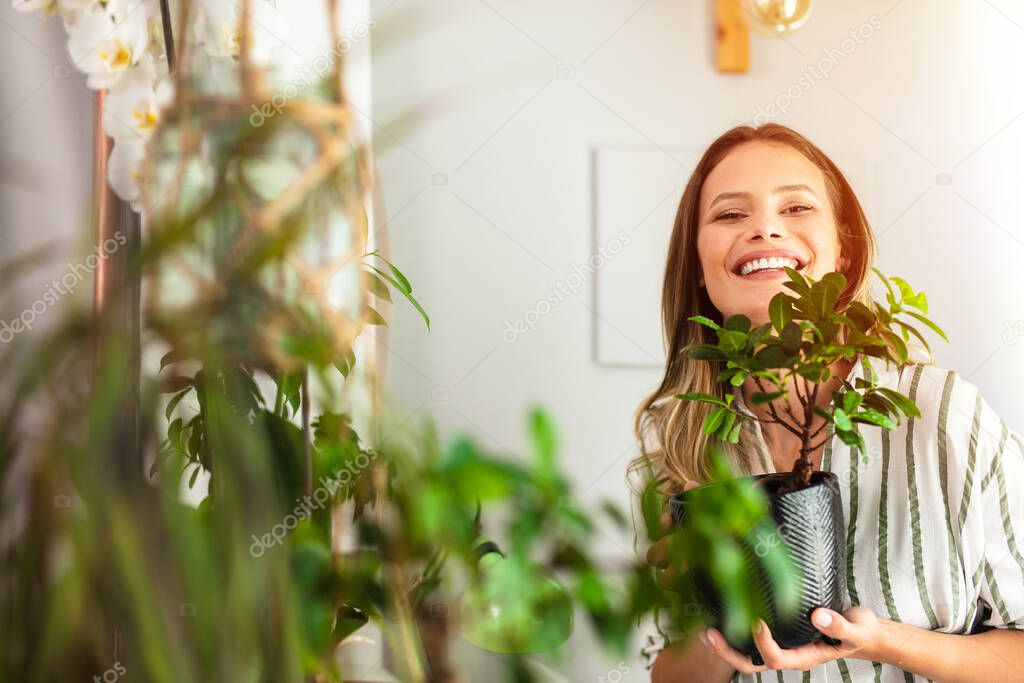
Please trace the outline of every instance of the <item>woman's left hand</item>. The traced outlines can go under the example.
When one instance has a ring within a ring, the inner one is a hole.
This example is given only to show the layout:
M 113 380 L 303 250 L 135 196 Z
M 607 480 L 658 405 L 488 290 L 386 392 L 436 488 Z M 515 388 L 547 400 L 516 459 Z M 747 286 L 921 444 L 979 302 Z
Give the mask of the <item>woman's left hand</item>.
M 783 649 L 775 642 L 767 625 L 763 620 L 759 621 L 760 630 L 755 629 L 753 636 L 765 666 L 754 666 L 749 656 L 743 655 L 728 645 L 720 632 L 715 629 L 708 629 L 700 633 L 701 639 L 708 648 L 743 674 L 754 673 L 759 671 L 791 669 L 805 671 L 825 662 L 840 658 L 872 659 L 870 654 L 876 643 L 879 630 L 879 621 L 874 613 L 863 607 L 853 607 L 841 614 L 825 608 L 817 608 L 811 615 L 813 625 L 822 633 L 840 641 L 839 645 L 830 645 L 823 641 L 790 649 Z

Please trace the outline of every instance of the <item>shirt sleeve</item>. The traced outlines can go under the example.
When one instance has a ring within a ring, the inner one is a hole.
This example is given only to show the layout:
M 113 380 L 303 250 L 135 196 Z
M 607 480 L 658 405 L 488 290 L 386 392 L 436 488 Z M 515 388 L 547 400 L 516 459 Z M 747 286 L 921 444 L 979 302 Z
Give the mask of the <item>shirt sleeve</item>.
M 645 615 L 638 624 L 638 634 L 640 642 L 640 656 L 647 671 L 652 668 L 659 653 L 669 645 L 686 639 L 686 635 L 679 630 L 676 609 L 685 609 L 678 594 L 665 591 L 664 596 L 672 605 L 655 608 L 652 613 Z M 631 488 L 638 494 L 631 496 L 631 508 L 634 537 L 634 549 L 640 558 L 645 558 L 651 543 L 644 523 L 639 496 L 639 492 L 646 482 L 642 473 L 634 472 L 630 474 Z M 652 429 L 645 432 L 644 444 L 648 454 L 660 448 L 657 438 Z
M 674 640 L 670 632 L 671 626 L 667 617 L 667 610 L 663 608 L 657 608 L 652 616 L 646 618 L 640 625 L 641 646 L 640 654 L 646 670 L 650 670 L 653 666 L 658 654 Z
M 977 570 L 979 595 L 987 608 L 987 617 L 979 623 L 984 627 L 1024 630 L 1024 557 L 1021 552 L 1021 544 L 1024 539 L 1024 442 L 1019 432 L 1011 428 L 997 416 L 984 399 L 979 399 L 982 409 L 981 432 L 979 436 L 979 448 L 980 504 L 976 511 L 981 517 L 980 523 L 983 539 Z

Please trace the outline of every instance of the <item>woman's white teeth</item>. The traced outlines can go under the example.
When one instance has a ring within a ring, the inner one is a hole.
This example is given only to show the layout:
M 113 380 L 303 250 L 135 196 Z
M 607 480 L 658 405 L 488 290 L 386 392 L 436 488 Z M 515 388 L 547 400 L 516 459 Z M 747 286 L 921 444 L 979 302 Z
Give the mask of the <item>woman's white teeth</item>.
M 768 269 L 773 269 L 787 267 L 796 269 L 798 264 L 796 260 L 784 257 L 763 257 L 765 258 L 755 259 L 748 262 L 742 266 L 740 274 L 744 276 L 756 271 Z

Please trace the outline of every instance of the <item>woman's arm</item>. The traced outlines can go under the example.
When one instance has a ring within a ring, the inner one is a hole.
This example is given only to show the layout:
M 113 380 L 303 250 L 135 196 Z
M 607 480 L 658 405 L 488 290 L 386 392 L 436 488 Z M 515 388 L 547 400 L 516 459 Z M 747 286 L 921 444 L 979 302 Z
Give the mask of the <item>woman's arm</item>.
M 737 670 L 703 645 L 697 637 L 693 637 L 688 640 L 675 643 L 665 648 L 659 653 L 651 670 L 651 683 L 727 683 Z
M 995 629 L 972 635 L 961 635 L 932 631 L 880 618 L 876 644 L 857 657 L 890 664 L 941 683 L 983 683 L 998 681 L 1024 683 L 1024 632 L 1005 629 Z
M 860 606 L 851 608 L 842 614 L 823 608 L 817 608 L 811 617 L 817 630 L 839 641 L 834 646 L 821 641 L 791 649 L 783 649 L 775 642 L 767 625 L 762 620 L 752 634 L 766 665 L 754 667 L 750 658 L 730 648 L 716 629 L 709 629 L 707 635 L 714 643 L 708 649 L 740 672 L 749 673 L 773 670 L 794 670 L 805 671 L 834 659 L 857 659 L 885 663 L 942 683 L 1024 683 L 1024 631 L 999 628 L 972 635 L 951 634 L 924 629 L 877 617 L 869 610 Z

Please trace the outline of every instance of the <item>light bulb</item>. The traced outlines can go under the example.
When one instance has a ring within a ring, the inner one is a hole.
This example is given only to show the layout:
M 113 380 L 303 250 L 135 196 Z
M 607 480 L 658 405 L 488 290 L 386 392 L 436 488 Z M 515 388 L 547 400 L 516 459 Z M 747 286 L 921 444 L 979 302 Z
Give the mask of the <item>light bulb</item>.
M 746 9 L 752 17 L 754 28 L 762 33 L 778 36 L 790 34 L 796 31 L 805 25 L 810 16 L 812 7 L 812 0 L 745 0 Z

